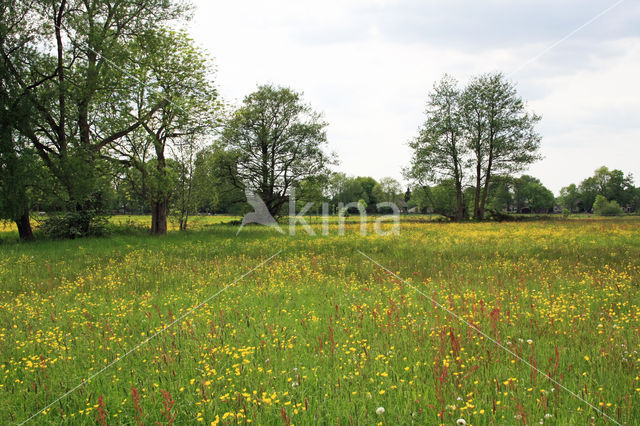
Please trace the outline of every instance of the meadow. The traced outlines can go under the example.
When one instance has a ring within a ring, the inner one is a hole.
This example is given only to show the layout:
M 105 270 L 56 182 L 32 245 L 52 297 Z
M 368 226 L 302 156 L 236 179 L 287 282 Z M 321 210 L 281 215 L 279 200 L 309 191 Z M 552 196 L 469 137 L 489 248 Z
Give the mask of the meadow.
M 328 236 L 282 235 L 264 227 L 247 226 L 236 236 L 238 228 L 218 218 L 196 219 L 192 232 L 173 231 L 163 237 L 151 237 L 139 231 L 98 238 L 0 245 L 0 423 L 5 424 L 164 424 L 456 424 L 459 418 L 472 425 L 533 424 L 638 424 L 640 416 L 640 217 L 613 219 L 577 219 L 511 223 L 402 223 L 399 235 L 360 235 L 358 223 L 348 223 L 346 235 L 339 236 L 334 222 Z M 137 226 L 126 218 L 118 226 Z M 398 275 L 393 276 L 362 254 Z M 6 228 L 3 239 L 10 239 L 12 230 Z

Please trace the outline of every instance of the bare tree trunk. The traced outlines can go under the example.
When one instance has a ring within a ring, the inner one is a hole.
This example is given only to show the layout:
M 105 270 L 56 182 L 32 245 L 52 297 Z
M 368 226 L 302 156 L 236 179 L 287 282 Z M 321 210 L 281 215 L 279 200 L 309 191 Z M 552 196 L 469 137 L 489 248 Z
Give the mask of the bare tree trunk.
M 165 201 L 161 201 L 157 202 L 151 202 L 152 215 L 152 219 L 151 234 L 156 235 L 163 235 L 167 233 L 167 217 L 168 203 Z
M 480 196 L 481 186 L 481 164 L 478 160 L 476 167 L 476 182 L 474 202 L 474 219 L 478 220 L 482 218 L 480 210 Z
M 187 230 L 188 220 L 189 216 L 188 209 L 187 209 L 184 215 L 184 217 L 181 226 L 181 230 L 183 231 Z
M 455 216 L 456 221 L 462 221 L 464 218 L 464 208 L 463 201 L 462 186 L 459 180 L 457 181 L 456 182 L 456 191 L 457 203 L 456 218 Z
M 491 154 L 490 154 L 488 162 L 487 170 L 485 180 L 482 196 L 479 212 L 480 214 L 480 219 L 484 219 L 485 206 L 488 193 L 489 183 L 490 185 L 491 171 L 493 158 Z
M 20 218 L 15 221 L 18 229 L 19 235 L 21 241 L 32 241 L 34 238 L 33 232 L 31 227 L 29 213 L 29 209 L 25 208 L 24 212 Z

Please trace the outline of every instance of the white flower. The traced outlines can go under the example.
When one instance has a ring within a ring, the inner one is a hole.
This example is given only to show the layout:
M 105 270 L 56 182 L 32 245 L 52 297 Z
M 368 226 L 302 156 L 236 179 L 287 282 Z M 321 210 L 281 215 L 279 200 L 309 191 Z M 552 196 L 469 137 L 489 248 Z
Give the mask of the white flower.
M 376 414 L 379 415 L 380 415 L 384 414 L 385 410 L 384 407 L 378 407 L 376 410 Z
M 298 386 L 298 382 L 294 382 L 296 381 L 292 382 L 291 386 L 293 387 L 291 388 L 294 388 Z
M 457 426 L 466 426 L 467 424 L 466 420 L 462 418 L 461 418 L 457 420 L 456 423 Z
M 553 417 L 553 415 L 549 413 L 545 414 L 544 417 L 545 419 L 549 419 Z
M 533 342 L 533 340 L 529 339 L 527 341 L 528 344 L 532 344 Z

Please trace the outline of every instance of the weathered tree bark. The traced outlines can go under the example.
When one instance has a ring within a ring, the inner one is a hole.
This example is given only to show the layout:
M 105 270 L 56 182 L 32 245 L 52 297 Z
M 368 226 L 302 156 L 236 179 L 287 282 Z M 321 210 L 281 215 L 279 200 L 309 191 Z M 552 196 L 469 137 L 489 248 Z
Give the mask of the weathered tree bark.
M 157 202 L 155 201 L 151 203 L 152 215 L 151 234 L 156 235 L 163 235 L 167 233 L 167 225 L 168 205 L 168 201 L 161 201 Z
M 25 208 L 24 212 L 20 218 L 15 221 L 18 229 L 19 236 L 21 241 L 30 241 L 34 239 L 34 237 L 30 222 L 29 208 Z

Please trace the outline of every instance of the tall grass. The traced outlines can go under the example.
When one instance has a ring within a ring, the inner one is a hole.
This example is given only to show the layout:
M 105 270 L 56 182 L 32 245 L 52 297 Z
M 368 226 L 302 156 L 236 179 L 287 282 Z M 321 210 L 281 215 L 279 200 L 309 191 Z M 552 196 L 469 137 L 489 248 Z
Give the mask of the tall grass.
M 640 219 L 463 224 L 404 223 L 396 236 L 360 235 L 358 222 L 351 220 L 343 237 L 333 222 L 328 236 L 305 234 L 287 236 L 259 226 L 245 227 L 238 235 L 236 226 L 219 224 L 157 238 L 137 232 L 71 241 L 44 241 L 0 246 L 0 422 L 7 424 L 25 420 L 212 295 L 219 295 L 33 419 L 33 423 L 179 424 L 199 422 L 290 424 L 328 423 L 453 424 L 461 417 L 469 424 L 589 424 L 612 423 L 635 424 L 640 418 L 639 339 L 640 325 Z M 283 253 L 229 288 L 230 283 L 279 250 Z M 408 281 L 411 286 L 393 277 L 359 254 L 360 250 Z M 489 336 L 519 356 L 514 357 L 484 336 Z M 433 299 L 464 320 L 465 324 L 433 303 Z M 577 398 L 549 379 L 576 393 Z

